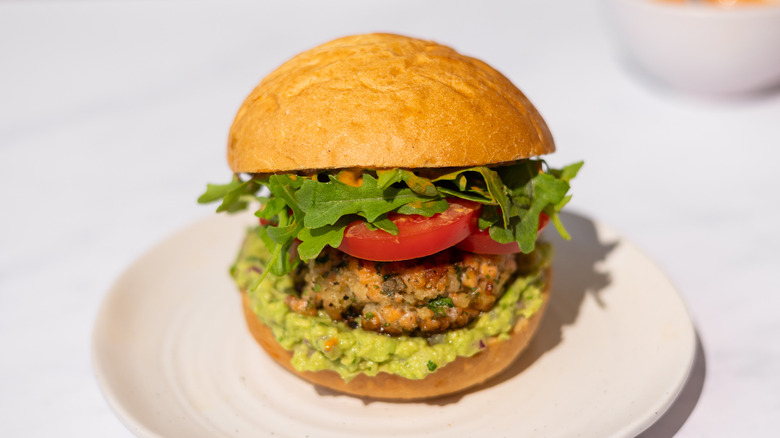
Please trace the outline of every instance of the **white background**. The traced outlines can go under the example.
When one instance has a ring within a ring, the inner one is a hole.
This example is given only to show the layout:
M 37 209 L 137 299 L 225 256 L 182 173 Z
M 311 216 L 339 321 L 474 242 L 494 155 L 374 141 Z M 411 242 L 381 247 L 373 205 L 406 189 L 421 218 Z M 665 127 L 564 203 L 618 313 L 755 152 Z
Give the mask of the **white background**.
M 130 436 L 102 399 L 90 365 L 90 332 L 102 298 L 125 267 L 167 235 L 214 212 L 194 202 L 207 182 L 224 182 L 230 174 L 224 158 L 227 129 L 241 101 L 264 75 L 296 53 L 341 35 L 385 30 L 436 40 L 487 61 L 511 78 L 537 106 L 554 133 L 559 151 L 548 159 L 555 166 L 582 159 L 587 163 L 574 185 L 571 210 L 612 226 L 641 248 L 670 276 L 688 305 L 701 341 L 700 358 L 683 396 L 645 436 L 771 436 L 780 426 L 780 323 L 777 316 L 780 305 L 780 208 L 776 170 L 780 161 L 780 89 L 747 98 L 694 96 L 670 90 L 645 77 L 620 54 L 599 2 L 570 0 L 421 2 L 395 1 L 263 2 L 0 2 L 0 343 L 0 436 Z

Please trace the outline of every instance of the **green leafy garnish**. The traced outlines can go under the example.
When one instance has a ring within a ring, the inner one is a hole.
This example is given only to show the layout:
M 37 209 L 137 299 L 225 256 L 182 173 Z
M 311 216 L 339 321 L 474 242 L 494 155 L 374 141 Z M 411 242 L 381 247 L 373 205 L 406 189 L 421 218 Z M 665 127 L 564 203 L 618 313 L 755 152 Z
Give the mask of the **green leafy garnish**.
M 435 196 L 439 194 L 437 188 L 429 179 L 417 176 L 412 171 L 403 169 L 393 169 L 391 170 L 381 170 L 377 171 L 378 177 L 378 185 L 383 189 L 387 188 L 391 185 L 398 182 L 404 182 L 413 192 L 426 196 Z
M 217 212 L 235 212 L 243 210 L 248 206 L 249 198 L 253 198 L 254 194 L 258 191 L 260 187 L 256 181 L 250 180 L 242 182 L 238 175 L 234 175 L 233 179 L 230 183 L 222 185 L 207 184 L 207 191 L 198 198 L 198 203 L 209 203 L 222 199 L 221 205 L 217 208 Z
M 442 297 L 430 301 L 427 305 L 428 308 L 433 311 L 436 316 L 443 316 L 446 312 L 446 308 L 451 308 L 455 306 L 451 298 L 447 297 Z
M 436 363 L 431 360 L 429 360 L 426 365 L 429 371 L 435 371 L 437 368 L 438 367 Z
M 350 222 L 349 218 L 340 218 L 336 223 L 331 226 L 316 228 L 317 229 L 302 228 L 297 236 L 301 242 L 298 247 L 298 253 L 301 259 L 305 260 L 309 260 L 319 255 L 326 246 L 330 246 L 336 249 L 341 243 L 345 228 Z
M 222 201 L 216 211 L 235 212 L 247 208 L 250 202 L 260 204 L 255 215 L 261 219 L 260 236 L 272 255 L 265 272 L 281 275 L 291 272 L 300 262 L 316 258 L 326 246 L 337 247 L 341 244 L 346 227 L 354 221 L 362 221 L 371 230 L 380 229 L 397 236 L 398 228 L 387 215 L 391 214 L 432 216 L 449 209 L 448 196 L 481 203 L 481 211 L 477 227 L 488 230 L 492 239 L 501 243 L 517 242 L 523 253 L 532 251 L 536 243 L 539 215 L 543 212 L 548 215 L 562 237 L 569 238 L 557 214 L 569 200 L 569 181 L 576 176 L 583 163 L 579 162 L 560 169 L 547 168 L 545 161 L 529 159 L 498 167 L 478 166 L 454 170 L 433 178 L 422 176 L 409 169 L 365 170 L 362 175 L 362 184 L 355 186 L 339 181 L 337 170 L 305 177 L 294 174 L 256 175 L 244 180 L 235 174 L 230 182 L 222 185 L 208 184 L 206 191 L 197 201 L 203 203 Z M 443 312 L 453 303 L 448 297 L 429 302 L 429 307 L 436 312 Z M 271 195 L 259 196 L 264 186 Z
M 510 210 L 510 201 L 505 191 L 506 188 L 498 174 L 494 171 L 487 167 L 481 166 L 457 171 L 443 176 L 436 179 L 435 182 L 448 181 L 454 182 L 459 190 L 447 190 L 450 195 L 487 204 L 498 205 L 501 211 L 504 225 L 507 226 L 509 222 Z M 469 175 L 477 172 L 478 175 Z
M 413 203 L 423 210 L 428 201 L 435 201 L 432 197 L 420 195 L 409 188 L 396 188 L 391 185 L 382 189 L 377 183 L 377 179 L 368 174 L 364 174 L 361 186 L 356 187 L 342 183 L 333 175 L 329 175 L 329 184 L 309 179 L 305 181 L 297 195 L 301 207 L 305 213 L 304 223 L 306 227 L 315 228 L 334 224 L 340 217 L 351 214 L 356 214 L 363 217 L 369 222 L 373 222 L 381 216 L 408 204 Z

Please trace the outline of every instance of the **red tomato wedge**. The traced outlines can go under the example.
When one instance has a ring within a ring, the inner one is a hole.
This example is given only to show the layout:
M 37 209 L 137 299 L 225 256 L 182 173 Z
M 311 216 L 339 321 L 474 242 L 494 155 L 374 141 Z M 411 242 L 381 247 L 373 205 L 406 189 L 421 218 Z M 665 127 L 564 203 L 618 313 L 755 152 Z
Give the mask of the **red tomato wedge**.
M 476 224 L 481 208 L 479 203 L 460 199 L 448 199 L 449 209 L 430 218 L 418 215 L 388 214 L 399 230 L 397 237 L 383 230 L 369 230 L 363 221 L 355 221 L 347 226 L 342 242 L 338 249 L 355 257 L 375 261 L 395 261 L 412 259 L 427 256 L 453 246 L 477 230 Z
M 488 229 L 483 230 L 476 230 L 456 245 L 457 247 L 465 251 L 482 254 L 508 254 L 521 252 L 517 242 L 512 242 L 504 244 L 494 241 L 489 235 Z M 549 217 L 546 213 L 541 213 L 539 219 L 539 232 L 542 231 L 549 221 Z

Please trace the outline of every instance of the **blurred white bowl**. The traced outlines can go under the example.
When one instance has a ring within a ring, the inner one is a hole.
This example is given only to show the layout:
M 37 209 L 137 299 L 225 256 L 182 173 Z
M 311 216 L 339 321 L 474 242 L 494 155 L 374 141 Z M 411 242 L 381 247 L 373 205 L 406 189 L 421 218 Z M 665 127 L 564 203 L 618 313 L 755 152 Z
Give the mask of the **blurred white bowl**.
M 704 3 L 680 3 L 655 0 L 607 0 L 614 26 L 620 41 L 629 54 L 648 72 L 659 79 L 678 88 L 697 92 L 714 93 L 741 93 L 757 91 L 780 84 L 780 2 L 755 5 L 738 5 L 726 8 Z

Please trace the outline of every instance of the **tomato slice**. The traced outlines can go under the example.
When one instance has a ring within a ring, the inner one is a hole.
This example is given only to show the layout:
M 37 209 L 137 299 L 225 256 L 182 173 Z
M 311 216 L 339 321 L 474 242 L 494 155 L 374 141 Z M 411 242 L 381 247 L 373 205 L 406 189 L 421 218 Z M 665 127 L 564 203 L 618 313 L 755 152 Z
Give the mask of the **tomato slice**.
M 488 229 L 482 230 L 477 229 L 455 246 L 465 251 L 482 254 L 508 254 L 521 252 L 519 246 L 516 242 L 512 242 L 504 244 L 495 241 L 489 235 Z M 539 231 L 540 233 L 549 222 L 549 216 L 542 212 L 539 218 Z
M 347 226 L 342 242 L 338 249 L 355 257 L 375 261 L 395 261 L 412 259 L 430 255 L 453 246 L 477 230 L 476 224 L 481 208 L 479 203 L 455 198 L 448 199 L 449 209 L 430 218 L 418 215 L 388 214 L 399 230 L 397 237 L 383 230 L 369 230 L 363 221 L 355 221 Z

